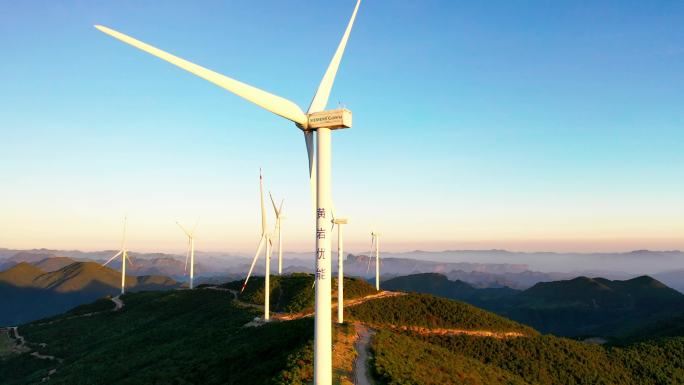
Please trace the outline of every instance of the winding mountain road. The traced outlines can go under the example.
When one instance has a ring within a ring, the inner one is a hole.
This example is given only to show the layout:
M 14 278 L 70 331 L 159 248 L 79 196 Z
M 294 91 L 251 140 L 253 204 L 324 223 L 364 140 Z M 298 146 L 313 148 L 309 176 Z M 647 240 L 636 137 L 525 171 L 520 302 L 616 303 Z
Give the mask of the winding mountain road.
M 27 345 L 25 338 L 19 334 L 18 327 L 12 327 L 14 338 L 17 342 L 19 351 L 20 350 L 32 351 Z M 50 360 L 56 360 L 60 361 L 62 360 L 50 355 L 43 355 L 36 351 L 34 351 L 29 354 L 37 359 Z
M 372 385 L 368 366 L 369 358 L 369 349 L 370 339 L 375 332 L 364 325 L 359 323 L 355 323 L 355 329 L 358 337 L 354 347 L 357 353 L 357 354 L 354 364 L 354 385 Z
M 125 306 L 124 302 L 120 299 L 120 295 L 115 297 L 111 297 L 108 299 L 114 303 L 114 308 L 110 310 L 100 311 L 82 314 L 63 318 L 59 318 L 51 321 L 35 324 L 38 326 L 50 325 L 61 321 L 84 317 L 89 317 L 94 315 L 101 314 L 107 312 L 114 312 L 119 311 Z
M 124 304 L 122 300 L 121 301 L 120 296 L 116 296 L 109 299 L 115 304 L 115 308 L 112 311 L 116 312 L 117 311 L 121 310 L 124 306 Z M 93 314 L 92 312 L 91 315 Z

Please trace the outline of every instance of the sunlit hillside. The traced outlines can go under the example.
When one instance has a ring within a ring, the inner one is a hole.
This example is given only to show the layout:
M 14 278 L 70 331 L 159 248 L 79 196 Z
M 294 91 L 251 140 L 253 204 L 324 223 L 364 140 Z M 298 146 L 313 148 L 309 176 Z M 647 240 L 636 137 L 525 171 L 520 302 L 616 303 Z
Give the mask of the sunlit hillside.
M 258 295 L 260 280 L 257 276 L 242 296 L 234 288 L 242 284 L 238 281 L 219 286 L 207 285 L 197 289 L 133 293 L 122 296 L 120 306 L 106 298 L 76 308 L 64 314 L 20 326 L 17 332 L 25 340 L 22 346 L 11 330 L 1 333 L 5 344 L 0 355 L 0 378 L 8 385 L 30 384 L 43 381 L 56 384 L 308 384 L 312 378 L 313 320 L 309 311 L 312 276 L 303 274 L 277 277 L 272 287 L 273 319 L 270 323 L 254 322 L 263 312 Z M 540 333 L 529 327 L 462 302 L 427 295 L 379 292 L 363 281 L 349 279 L 346 283 L 353 298 L 348 299 L 345 324 L 334 326 L 335 383 L 351 384 L 359 375 L 378 384 L 672 384 L 684 381 L 684 337 L 674 337 L 621 346 L 600 346 Z

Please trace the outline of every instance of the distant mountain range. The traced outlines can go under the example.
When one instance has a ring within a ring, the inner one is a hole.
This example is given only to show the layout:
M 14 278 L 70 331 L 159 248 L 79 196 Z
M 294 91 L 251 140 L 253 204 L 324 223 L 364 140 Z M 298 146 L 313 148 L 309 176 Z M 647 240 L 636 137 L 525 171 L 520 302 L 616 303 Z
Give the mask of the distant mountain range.
M 87 303 L 107 295 L 117 295 L 120 291 L 121 273 L 93 262 L 75 262 L 59 267 L 68 262 L 68 258 L 49 258 L 38 261 L 35 265 L 22 262 L 0 273 L 0 325 L 14 325 L 60 313 L 80 304 Z M 126 288 L 131 291 L 154 290 L 165 290 L 177 288 L 181 285 L 169 277 L 153 275 L 126 277 Z M 37 266 L 58 269 L 51 271 L 43 270 Z
M 463 262 L 489 264 L 518 264 L 527 265 L 528 269 L 536 271 L 573 273 L 577 276 L 583 272 L 592 272 L 610 273 L 631 276 L 647 274 L 651 275 L 672 270 L 684 269 L 684 252 L 677 250 L 662 251 L 640 250 L 625 252 L 580 253 L 574 252 L 515 252 L 504 250 L 451 250 L 432 252 L 416 250 L 408 252 L 394 253 L 385 252 L 381 255 L 385 258 L 402 258 L 454 263 Z
M 401 253 L 381 253 L 381 279 L 385 280 L 400 276 L 421 273 L 438 273 L 446 275 L 450 280 L 461 280 L 479 288 L 493 288 L 508 287 L 521 290 L 529 288 L 540 282 L 547 282 L 584 276 L 599 276 L 613 280 L 624 280 L 647 274 L 684 293 L 684 253 L 677 251 L 652 251 L 644 250 L 621 253 L 523 253 L 500 250 L 451 250 L 439 252 L 416 251 Z M 75 261 L 88 261 L 103 262 L 116 252 L 107 250 L 91 252 L 72 250 L 51 250 L 47 249 L 15 250 L 0 248 L 0 271 L 21 262 L 38 263 L 48 259 L 53 265 L 39 265 L 42 270 L 50 271 L 62 267 L 69 261 L 63 258 L 60 263 L 55 257 L 70 258 Z M 220 282 L 244 277 L 251 263 L 251 256 L 228 253 L 208 253 L 197 251 L 195 273 L 198 282 Z M 132 252 L 134 264 L 127 271 L 132 275 L 166 275 L 178 281 L 187 281 L 187 274 L 184 255 L 157 253 L 138 253 Z M 367 256 L 362 254 L 348 254 L 345 259 L 345 268 L 347 275 L 368 278 L 374 277 L 374 269 Z M 285 252 L 283 264 L 285 272 L 313 272 L 313 262 L 308 253 Z M 263 261 L 258 261 L 255 271 L 263 271 Z M 109 267 L 119 270 L 120 262 L 114 261 Z M 336 262 L 332 270 L 336 273 Z
M 668 319 L 684 315 L 684 295 L 647 275 L 623 281 L 598 278 L 577 277 L 573 279 L 539 283 L 524 291 L 508 289 L 478 289 L 463 281 L 450 281 L 446 276 L 437 274 L 417 274 L 388 280 L 382 283 L 384 289 L 427 293 L 465 301 L 492 311 L 522 323 L 530 325 L 543 332 L 569 336 L 593 335 L 615 337 L 627 334 L 641 324 L 666 323 Z

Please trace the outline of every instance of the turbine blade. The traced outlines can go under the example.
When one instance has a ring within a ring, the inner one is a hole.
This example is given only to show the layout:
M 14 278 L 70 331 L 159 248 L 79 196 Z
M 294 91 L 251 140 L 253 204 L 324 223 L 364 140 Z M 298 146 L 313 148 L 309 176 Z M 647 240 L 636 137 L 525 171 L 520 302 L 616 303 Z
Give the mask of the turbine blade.
M 368 260 L 367 273 L 369 272 L 370 265 L 372 257 L 374 242 L 375 242 L 375 238 L 373 235 L 372 238 L 370 249 L 368 256 Z
M 310 191 L 312 202 L 313 211 L 315 212 L 317 207 L 317 199 L 316 192 L 317 188 L 316 171 L 314 159 L 315 158 L 315 154 L 314 135 L 313 131 L 304 131 L 305 141 L 307 149 L 310 183 Z
M 113 256 L 103 264 L 101 265 L 103 266 L 107 265 L 109 263 L 117 257 L 122 254 L 123 250 L 120 251 Z
M 183 232 L 189 237 L 191 237 L 191 233 L 185 228 L 177 221 L 176 222 L 176 223 Z
M 324 110 L 327 104 L 342 57 L 359 7 L 361 0 L 358 0 L 347 27 L 336 51 L 330 63 L 318 88 L 309 108 L 308 114 Z
M 254 257 L 247 276 L 244 282 L 240 292 L 242 293 L 246 287 L 248 281 L 250 277 L 259 255 L 263 247 L 265 238 L 267 238 L 262 234 L 257 250 Z
M 278 210 L 279 215 L 282 214 L 282 210 L 284 202 L 284 199 L 282 199 L 280 204 Z
M 264 204 L 263 193 L 263 177 L 260 168 L 260 199 L 261 217 L 262 231 L 262 235 L 266 233 L 267 229 L 266 218 L 266 213 Z
M 238 96 L 259 106 L 275 114 L 302 125 L 306 125 L 308 120 L 301 108 L 291 101 L 228 77 L 178 57 L 124 34 L 104 26 L 99 25 L 95 25 L 95 28 L 121 41 L 168 62 L 231 92 Z
M 276 205 L 272 196 L 271 192 L 269 190 L 269 194 L 270 200 L 272 204 L 274 211 L 276 215 L 276 217 L 279 217 L 279 211 Z
M 129 253 L 125 253 L 125 256 L 129 263 L 130 263 L 131 267 L 135 267 L 135 266 L 132 261 L 128 254 Z

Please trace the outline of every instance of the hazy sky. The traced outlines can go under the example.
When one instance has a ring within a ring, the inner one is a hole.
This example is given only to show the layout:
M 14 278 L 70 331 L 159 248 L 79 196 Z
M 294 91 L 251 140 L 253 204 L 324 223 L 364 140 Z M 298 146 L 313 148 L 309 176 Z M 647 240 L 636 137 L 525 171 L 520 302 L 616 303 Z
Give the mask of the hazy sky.
M 333 133 L 333 194 L 339 215 L 349 217 L 347 246 L 353 250 L 367 249 L 371 227 L 382 232 L 385 249 L 507 248 L 517 250 L 607 250 L 684 248 L 684 2 L 678 1 L 373 1 L 363 2 L 328 107 L 342 103 L 354 112 L 354 128 Z M 190 224 L 200 217 L 196 247 L 203 250 L 253 250 L 259 237 L 258 169 L 263 166 L 267 186 L 278 199 L 285 197 L 285 246 L 292 251 L 313 248 L 306 154 L 301 132 L 290 123 L 192 75 L 98 32 L 91 25 L 101 23 L 199 64 L 308 106 L 354 7 L 354 0 L 318 1 L 0 1 L 0 247 L 117 248 L 124 214 L 129 214 L 131 247 L 136 250 L 182 251 L 186 243 L 174 220 Z

